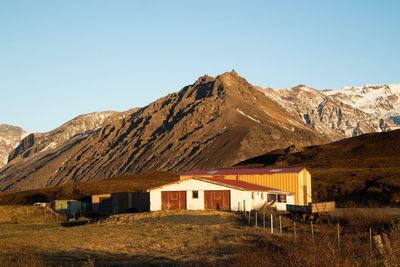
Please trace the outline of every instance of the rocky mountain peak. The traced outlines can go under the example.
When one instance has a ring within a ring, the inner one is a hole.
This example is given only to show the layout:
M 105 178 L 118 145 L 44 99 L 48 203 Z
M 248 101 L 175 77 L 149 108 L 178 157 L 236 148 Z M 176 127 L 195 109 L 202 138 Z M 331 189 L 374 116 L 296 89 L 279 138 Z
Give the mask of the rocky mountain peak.
M 124 115 L 124 113 L 109 111 L 104 112 L 96 112 L 80 115 L 51 131 L 43 133 L 34 133 L 30 134 L 21 140 L 21 141 L 9 154 L 8 159 L 9 163 L 18 158 L 27 158 L 43 152 L 55 150 L 56 149 L 67 141 L 74 139 L 84 138 L 88 133 L 111 121 Z
M 8 158 L 9 153 L 14 149 L 27 134 L 22 128 L 10 125 L 4 124 L 0 124 L 0 168 L 7 164 Z

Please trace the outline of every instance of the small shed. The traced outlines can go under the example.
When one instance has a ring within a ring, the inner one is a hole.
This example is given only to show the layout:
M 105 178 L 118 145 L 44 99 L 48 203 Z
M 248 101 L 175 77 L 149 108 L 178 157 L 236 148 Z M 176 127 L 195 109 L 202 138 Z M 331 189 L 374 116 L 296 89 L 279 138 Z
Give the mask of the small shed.
M 57 212 L 62 213 L 68 216 L 80 216 L 82 212 L 82 208 L 81 201 L 75 200 L 55 200 L 53 204 L 54 210 Z
M 148 189 L 150 196 L 150 211 L 163 210 L 179 210 L 183 209 L 194 210 L 214 209 L 238 211 L 246 211 L 258 208 L 268 202 L 272 204 L 279 210 L 286 210 L 286 204 L 294 204 L 294 193 L 266 187 L 241 181 L 217 178 L 198 177 L 188 179 L 179 181 Z

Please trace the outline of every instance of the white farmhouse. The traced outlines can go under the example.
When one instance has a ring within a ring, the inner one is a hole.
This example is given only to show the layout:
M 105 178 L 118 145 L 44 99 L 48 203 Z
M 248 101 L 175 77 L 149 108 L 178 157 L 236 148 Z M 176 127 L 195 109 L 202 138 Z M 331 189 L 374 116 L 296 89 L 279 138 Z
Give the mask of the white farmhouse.
M 238 211 L 247 211 L 258 208 L 268 202 L 274 206 L 279 210 L 286 210 L 286 204 L 294 204 L 294 193 L 266 187 L 237 180 L 232 180 L 217 178 L 209 178 L 196 177 L 179 181 L 146 190 L 150 193 L 150 211 L 165 210 L 193 210 L 216 209 Z

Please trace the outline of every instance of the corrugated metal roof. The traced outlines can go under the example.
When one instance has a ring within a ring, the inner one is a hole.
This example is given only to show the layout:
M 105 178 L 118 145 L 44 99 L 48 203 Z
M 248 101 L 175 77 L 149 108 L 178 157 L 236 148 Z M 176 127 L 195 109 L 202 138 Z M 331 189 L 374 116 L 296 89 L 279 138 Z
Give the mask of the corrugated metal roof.
M 219 185 L 220 185 L 237 189 L 247 191 L 271 192 L 290 193 L 292 192 L 287 192 L 274 188 L 265 187 L 254 184 L 249 183 L 242 181 L 236 180 L 232 180 L 220 178 L 195 177 L 191 178 L 194 179 Z
M 194 170 L 181 174 L 181 176 L 210 175 L 235 175 L 256 174 L 265 174 L 286 173 L 298 173 L 304 169 L 306 168 L 302 167 L 297 167 L 295 168 L 269 168 L 247 169 L 236 169 L 214 170 Z
M 293 192 L 282 191 L 282 190 L 274 188 L 265 187 L 254 184 L 249 183 L 242 181 L 236 180 L 232 180 L 220 178 L 198 177 L 193 177 L 187 180 L 181 180 L 150 188 L 149 188 L 145 191 L 149 192 L 155 189 L 175 184 L 178 184 L 182 182 L 185 182 L 191 179 L 197 180 L 201 181 L 215 184 L 231 188 L 245 191 L 266 192 L 278 193 L 287 194 L 293 194 Z

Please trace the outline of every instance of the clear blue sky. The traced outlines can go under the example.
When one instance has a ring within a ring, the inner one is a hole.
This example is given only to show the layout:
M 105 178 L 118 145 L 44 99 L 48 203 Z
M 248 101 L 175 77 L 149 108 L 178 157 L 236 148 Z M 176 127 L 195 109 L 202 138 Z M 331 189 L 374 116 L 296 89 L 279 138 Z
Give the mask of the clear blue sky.
M 0 123 L 18 125 L 31 132 L 50 130 L 79 114 L 104 110 L 126 110 L 133 107 L 143 106 L 196 80 L 198 76 L 205 74 L 214 75 L 234 69 L 253 84 L 275 87 L 288 87 L 303 83 L 320 89 L 371 83 L 400 83 L 400 1 L 376 1 L 358 0 L 330 1 L 326 0 L 260 1 L 117 1 L 81 1 L 1 0 L 0 5 Z

